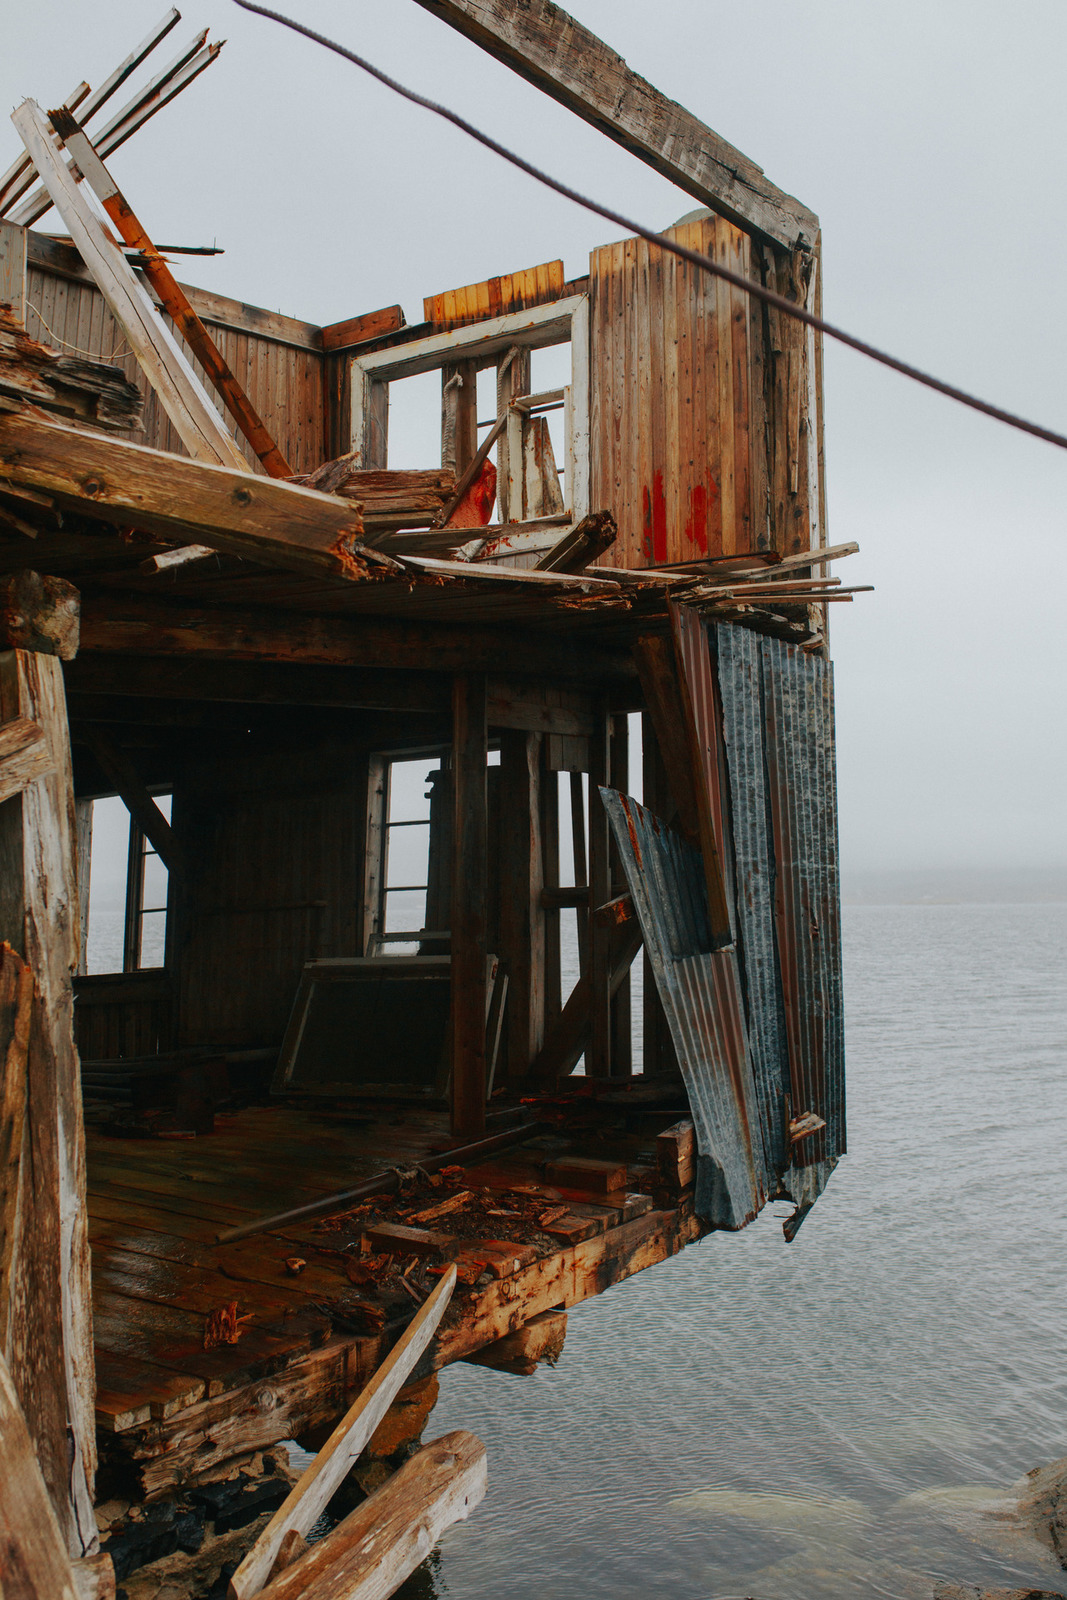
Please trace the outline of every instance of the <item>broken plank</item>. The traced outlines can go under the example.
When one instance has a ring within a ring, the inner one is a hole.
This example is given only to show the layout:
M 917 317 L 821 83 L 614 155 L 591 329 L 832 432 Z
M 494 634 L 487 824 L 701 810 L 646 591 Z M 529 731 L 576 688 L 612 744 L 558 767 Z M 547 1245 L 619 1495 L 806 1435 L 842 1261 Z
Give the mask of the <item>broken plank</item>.
M 456 1432 L 441 1437 L 418 1451 L 374 1494 L 261 1591 L 264 1600 L 299 1600 L 313 1593 L 317 1600 L 384 1600 L 424 1561 L 447 1526 L 466 1518 L 484 1496 L 486 1483 L 486 1454 L 484 1445 L 470 1433 Z
M 67 507 L 95 518 L 137 526 L 175 543 L 194 543 L 284 568 L 337 577 L 353 577 L 361 571 L 352 554 L 362 535 L 362 522 L 356 506 L 316 491 L 86 432 L 19 413 L 0 413 L 0 455 L 4 475 L 14 482 L 45 491 Z
M 613 1191 L 624 1190 L 626 1183 L 626 1166 L 616 1162 L 584 1157 L 568 1157 L 546 1164 L 546 1178 L 549 1183 L 564 1188 L 570 1188 L 603 1195 Z
M 350 1410 L 310 1464 L 233 1575 L 229 1591 L 232 1600 L 245 1600 L 259 1591 L 274 1565 L 284 1539 L 294 1531 L 306 1536 L 376 1430 L 435 1333 L 454 1290 L 456 1275 L 450 1270 L 421 1308 L 383 1364 L 374 1374 Z

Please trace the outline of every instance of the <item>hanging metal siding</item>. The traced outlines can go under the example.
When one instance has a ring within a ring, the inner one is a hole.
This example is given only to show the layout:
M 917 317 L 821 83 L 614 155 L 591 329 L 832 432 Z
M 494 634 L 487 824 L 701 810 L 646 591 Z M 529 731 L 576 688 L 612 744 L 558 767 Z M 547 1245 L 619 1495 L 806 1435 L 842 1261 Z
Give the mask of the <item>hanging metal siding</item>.
M 775 864 L 764 748 L 761 638 L 750 630 L 729 624 L 709 627 L 715 645 L 718 684 L 721 696 L 723 740 L 728 775 L 735 888 L 735 916 L 739 937 L 750 1046 L 771 1165 L 781 1174 L 790 1162 L 785 1098 L 790 1086 L 789 1065 L 775 914 Z
M 699 1151 L 696 1211 L 717 1226 L 736 1229 L 753 1219 L 777 1185 L 766 1167 L 735 950 L 713 951 L 700 853 L 631 798 L 603 788 L 601 793 L 633 899 L 691 1105 Z
M 794 1116 L 813 1111 L 826 1122 L 826 1129 L 798 1143 L 793 1154 L 794 1167 L 807 1168 L 837 1157 L 845 1151 L 843 998 L 832 665 L 821 658 L 766 637 L 760 643 L 765 720 L 765 748 L 776 867 L 776 909 Z

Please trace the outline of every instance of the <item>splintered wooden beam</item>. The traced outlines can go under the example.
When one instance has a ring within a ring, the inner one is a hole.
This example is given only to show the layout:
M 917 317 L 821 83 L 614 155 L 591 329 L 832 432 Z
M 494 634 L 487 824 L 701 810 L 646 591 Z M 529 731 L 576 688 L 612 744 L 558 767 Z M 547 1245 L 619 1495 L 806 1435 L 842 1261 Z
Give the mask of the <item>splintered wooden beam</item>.
M 3 1530 L 3 1594 L 15 1600 L 79 1600 L 70 1563 L 56 1517 L 37 1461 L 36 1454 L 7 1365 L 0 1353 L 0 1526 Z
M 43 729 L 29 718 L 20 717 L 0 726 L 0 803 L 55 770 L 54 763 Z
M 265 1600 L 384 1600 L 428 1557 L 445 1529 L 466 1517 L 484 1496 L 487 1476 L 485 1447 L 474 1435 L 457 1430 L 430 1443 L 417 1452 L 377 1491 L 260 1592 Z
M 115 183 L 88 137 L 71 112 L 62 108 L 50 113 L 51 125 L 62 140 L 126 244 L 138 249 L 143 256 L 142 270 L 192 350 L 269 476 L 288 479 L 292 471 L 273 439 L 164 260 Z
M 252 475 L 242 457 L 242 470 L 195 461 L 115 439 L 87 433 L 19 413 L 0 413 L 0 473 L 14 482 L 52 494 L 65 506 L 88 515 L 142 528 L 174 543 L 195 543 L 268 564 L 319 575 L 354 577 L 363 573 L 357 558 L 363 523 L 357 506 L 311 490 Z
M 616 52 L 550 0 L 530 0 L 519 6 L 512 0 L 418 0 L 421 5 L 718 214 L 791 250 L 800 241 L 814 245 L 819 221 L 805 206 L 770 183 L 759 166 L 634 72 Z
M 435 1333 L 454 1290 L 457 1274 L 452 1266 L 422 1306 L 387 1357 L 256 1540 L 230 1580 L 229 1600 L 247 1600 L 260 1591 L 270 1576 L 284 1539 L 294 1531 L 306 1536 L 372 1436 Z

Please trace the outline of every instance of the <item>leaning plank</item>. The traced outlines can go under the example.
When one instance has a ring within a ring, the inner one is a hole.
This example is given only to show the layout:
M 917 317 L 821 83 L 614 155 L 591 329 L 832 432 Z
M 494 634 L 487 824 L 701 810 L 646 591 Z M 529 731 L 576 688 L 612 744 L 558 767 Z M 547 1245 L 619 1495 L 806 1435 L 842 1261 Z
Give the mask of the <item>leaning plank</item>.
M 110 735 L 100 728 L 89 726 L 83 736 L 105 777 L 115 788 L 168 872 L 180 873 L 184 867 L 181 851 L 169 822 L 145 786 L 132 761 Z
M 73 1575 L 56 1517 L 37 1462 L 27 1427 L 6 1363 L 0 1354 L 0 1528 L 2 1532 L 2 1591 L 4 1600 L 78 1600 Z
M 615 518 L 610 509 L 588 514 L 536 563 L 536 571 L 579 573 L 615 542 L 618 530 Z
M 125 337 L 187 450 L 195 459 L 250 471 L 246 460 L 122 252 L 89 205 L 56 147 L 48 122 L 35 102 L 27 99 L 11 117 L 53 201 Z
M 363 569 L 357 558 L 362 524 L 357 506 L 299 487 L 84 432 L 22 414 L 0 414 L 0 458 L 6 478 L 55 495 L 65 506 L 90 516 L 132 524 L 174 542 L 198 543 L 235 555 L 320 576 L 361 576 Z
M 387 1483 L 261 1592 L 265 1600 L 386 1600 L 429 1554 L 446 1528 L 466 1517 L 485 1495 L 487 1474 L 485 1446 L 473 1435 L 457 1430 L 434 1441 L 413 1455 Z
M 233 1575 L 229 1592 L 232 1600 L 244 1600 L 260 1591 L 270 1574 L 284 1538 L 293 1530 L 307 1535 L 374 1432 L 435 1333 L 456 1285 L 456 1272 L 453 1266 L 417 1313 L 408 1328 L 268 1524 Z
M 511 0 L 419 0 L 420 4 L 710 208 L 740 226 L 755 230 L 788 249 L 801 240 L 814 245 L 819 220 L 802 204 L 770 183 L 759 166 L 634 72 L 618 54 L 566 12 L 548 0 L 532 0 L 518 6 Z
M 72 113 L 61 108 L 50 115 L 51 125 L 60 136 L 125 243 L 141 251 L 144 273 L 175 325 L 193 351 L 268 475 L 275 478 L 288 478 L 292 471 L 253 405 L 169 269 Z
M 18 717 L 0 727 L 0 803 L 56 769 L 43 731 L 39 725 L 28 718 Z

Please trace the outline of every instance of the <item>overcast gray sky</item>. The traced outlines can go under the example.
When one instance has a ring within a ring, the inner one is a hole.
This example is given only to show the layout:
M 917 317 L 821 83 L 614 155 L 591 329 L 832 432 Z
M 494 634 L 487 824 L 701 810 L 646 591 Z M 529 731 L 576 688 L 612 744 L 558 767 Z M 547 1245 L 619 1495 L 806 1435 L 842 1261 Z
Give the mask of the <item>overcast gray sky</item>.
M 571 10 L 655 83 L 761 164 L 776 184 L 802 198 L 823 220 L 827 318 L 950 380 L 1067 433 L 1067 317 L 1063 309 L 1067 216 L 1067 10 L 1061 0 L 924 0 L 766 0 L 746 7 L 709 0 L 574 0 Z M 1067 452 L 1012 433 L 832 346 L 827 350 L 827 449 L 831 539 L 861 542 L 847 577 L 877 584 L 877 593 L 834 608 L 842 830 L 846 866 L 1066 866 L 1067 770 L 1064 725 Z M 113 159 L 114 173 L 155 238 L 225 245 L 226 255 L 183 272 L 206 287 L 322 323 L 399 300 L 414 322 L 426 294 L 562 255 L 569 275 L 584 273 L 589 249 L 613 234 L 602 222 L 544 191 L 430 115 L 401 102 L 349 65 L 225 0 L 196 0 L 159 53 L 162 63 L 199 27 L 230 40 L 218 63 Z M 656 226 L 666 226 L 695 203 L 407 0 L 278 0 L 291 12 L 452 106 L 561 177 Z M 97 84 L 165 9 L 162 1 L 6 0 L 0 102 L 55 104 L 82 76 Z

